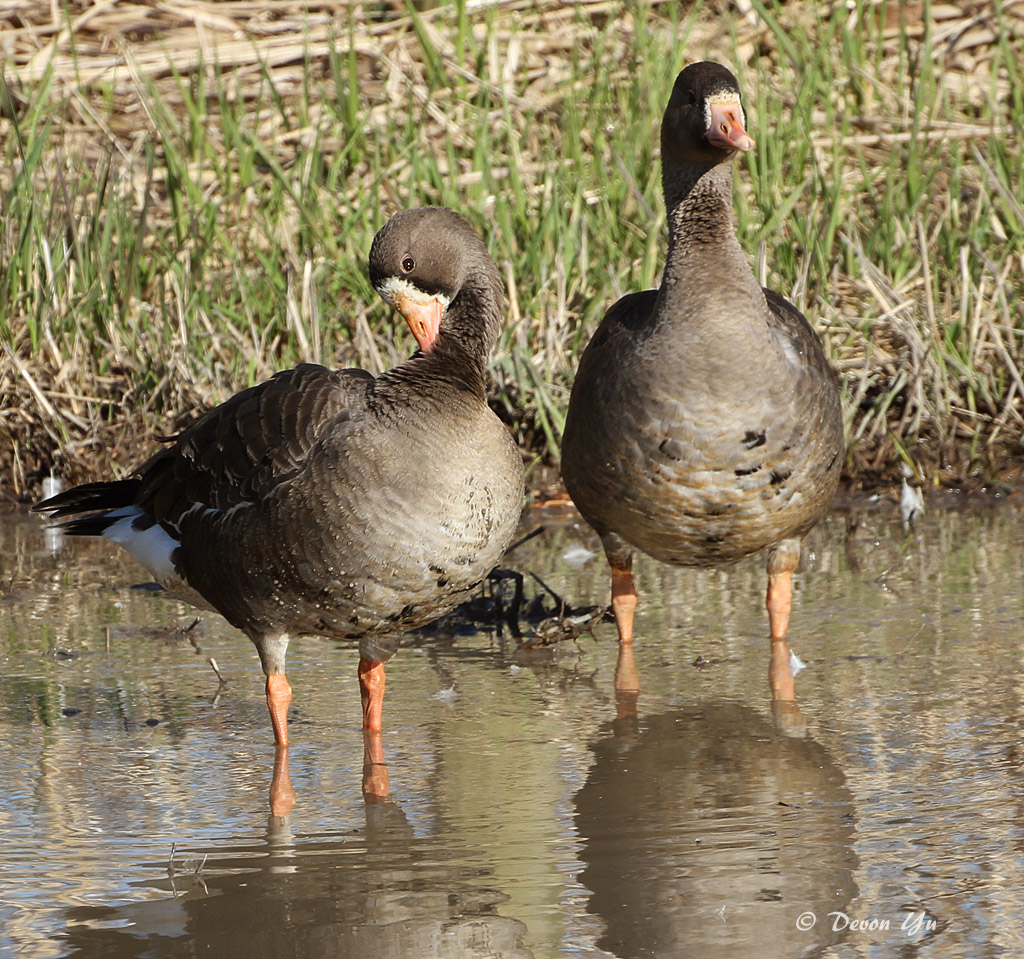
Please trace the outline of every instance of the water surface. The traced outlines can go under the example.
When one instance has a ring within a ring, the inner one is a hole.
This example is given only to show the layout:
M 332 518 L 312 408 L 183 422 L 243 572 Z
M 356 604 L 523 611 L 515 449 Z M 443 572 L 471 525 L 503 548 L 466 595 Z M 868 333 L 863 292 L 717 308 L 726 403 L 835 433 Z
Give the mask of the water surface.
M 386 804 L 363 801 L 363 750 L 354 650 L 313 638 L 294 643 L 288 659 L 294 689 L 290 772 L 299 800 L 288 818 L 270 817 L 266 800 L 275 756 L 257 657 L 249 642 L 212 614 L 186 633 L 196 614 L 144 585 L 145 573 L 107 543 L 54 538 L 32 517 L 0 515 L 0 712 L 6 760 L 0 765 L 0 956 L 92 956 L 497 957 L 782 956 L 1010 956 L 1024 954 L 1024 779 L 1020 741 L 1024 694 L 1021 510 L 1012 501 L 993 508 L 931 511 L 905 536 L 894 503 L 859 503 L 835 513 L 812 534 L 796 587 L 790 643 L 808 666 L 797 678 L 799 709 L 773 710 L 768 698 L 763 563 L 755 559 L 726 571 L 684 571 L 640 559 L 637 659 L 643 686 L 635 715 L 623 715 L 614 698 L 615 636 L 612 624 L 538 655 L 523 658 L 510 635 L 464 628 L 413 637 L 388 668 L 384 743 L 392 791 Z M 577 606 L 606 601 L 608 572 L 597 555 L 577 568 L 579 547 L 598 550 L 593 534 L 567 521 L 548 521 L 545 530 L 507 558 Z

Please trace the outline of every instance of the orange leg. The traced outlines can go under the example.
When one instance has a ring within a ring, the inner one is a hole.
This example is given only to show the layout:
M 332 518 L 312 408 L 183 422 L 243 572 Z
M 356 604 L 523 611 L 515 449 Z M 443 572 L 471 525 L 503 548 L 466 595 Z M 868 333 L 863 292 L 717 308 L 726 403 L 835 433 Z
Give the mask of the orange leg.
M 358 668 L 363 714 L 363 728 L 367 730 L 380 731 L 382 727 L 382 707 L 385 688 L 385 678 L 384 663 L 361 657 Z
M 791 667 L 791 656 L 786 637 L 791 607 L 792 593 L 791 570 L 787 569 L 781 572 L 769 574 L 766 604 L 770 620 L 771 650 L 769 673 L 769 681 L 773 699 L 791 701 L 795 700 L 795 685 Z
M 288 709 L 292 700 L 292 690 L 284 672 L 268 673 L 266 681 L 266 696 L 277 746 L 282 747 L 287 747 L 289 743 L 287 717 Z
M 368 803 L 381 803 L 387 801 L 389 793 L 389 777 L 382 742 L 382 733 L 378 730 L 364 729 L 364 745 L 363 790 L 364 800 Z
M 631 644 L 633 640 L 633 624 L 634 614 L 638 601 L 630 565 L 625 567 L 618 567 L 612 566 L 612 609 L 618 630 L 620 644 Z
M 633 643 L 620 643 L 616 667 L 615 682 L 617 717 L 621 719 L 636 716 L 640 685 L 639 674 L 634 661 L 633 648 Z
M 619 649 L 615 677 L 615 683 L 618 712 L 620 716 L 635 715 L 640 683 L 638 670 L 635 665 L 633 653 L 633 622 L 635 609 L 637 605 L 637 595 L 631 571 L 631 563 L 627 561 L 627 566 L 612 566 L 612 608 L 619 634 Z
M 270 790 L 270 803 L 272 815 L 278 817 L 286 817 L 294 806 L 296 795 L 291 783 L 288 766 L 288 747 L 279 745 L 276 749 L 273 778 Z

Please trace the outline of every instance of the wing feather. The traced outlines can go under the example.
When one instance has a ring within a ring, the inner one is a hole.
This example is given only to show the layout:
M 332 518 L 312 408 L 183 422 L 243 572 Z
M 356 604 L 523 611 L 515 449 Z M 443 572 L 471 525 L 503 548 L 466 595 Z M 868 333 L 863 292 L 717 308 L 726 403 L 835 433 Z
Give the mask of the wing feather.
M 258 501 L 302 470 L 321 436 L 344 421 L 361 417 L 366 409 L 368 392 L 375 379 L 367 372 L 355 369 L 336 371 L 306 363 L 240 393 L 204 415 L 138 469 L 140 485 L 134 501 L 162 524 L 177 533 L 181 517 L 195 508 L 223 510 Z

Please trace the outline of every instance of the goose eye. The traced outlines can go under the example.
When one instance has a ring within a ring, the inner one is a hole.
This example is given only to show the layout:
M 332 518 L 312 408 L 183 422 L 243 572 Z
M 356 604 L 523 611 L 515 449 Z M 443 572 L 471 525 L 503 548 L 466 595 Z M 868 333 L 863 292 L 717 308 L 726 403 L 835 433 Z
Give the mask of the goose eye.
M 402 258 L 401 265 L 402 269 L 405 273 L 409 273 L 414 269 L 415 263 L 414 259 L 408 254 Z
M 696 103 L 697 97 L 695 91 L 689 91 L 687 96 L 688 98 L 688 102 L 691 106 Z

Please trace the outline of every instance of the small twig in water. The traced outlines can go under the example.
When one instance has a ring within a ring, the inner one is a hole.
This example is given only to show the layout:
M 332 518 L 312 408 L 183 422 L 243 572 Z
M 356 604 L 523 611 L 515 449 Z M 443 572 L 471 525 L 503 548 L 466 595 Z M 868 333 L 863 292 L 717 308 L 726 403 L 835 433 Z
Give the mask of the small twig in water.
M 895 654 L 895 658 L 898 659 L 904 655 L 923 630 L 925 626 L 923 622 L 909 639 L 902 649 Z
M 558 611 L 557 615 L 563 616 L 568 606 L 563 598 L 546 584 L 537 574 L 531 572 L 530 574 L 543 589 L 555 600 L 558 605 Z
M 191 876 L 204 890 L 208 894 L 209 890 L 201 874 L 206 864 L 209 853 L 203 856 L 202 861 L 183 860 L 183 869 L 191 869 Z M 174 896 L 178 897 L 178 891 L 174 880 L 178 874 L 175 865 L 176 845 L 173 841 L 167 871 Z
M 216 661 L 213 657 L 209 657 L 208 662 L 215 673 L 221 685 L 225 685 L 227 681 L 221 672 Z
M 503 621 L 508 625 L 515 639 L 522 637 L 519 628 L 519 614 L 523 597 L 523 575 L 517 571 L 495 567 L 488 576 L 488 580 L 493 583 L 492 592 L 496 608 L 495 616 L 500 636 L 501 625 Z M 503 607 L 503 591 L 500 584 L 505 579 L 511 579 L 514 583 L 514 595 L 507 611 Z
M 510 553 L 522 545 L 543 532 L 545 528 L 543 525 L 539 525 L 534 529 L 515 542 L 505 551 L 506 555 Z

